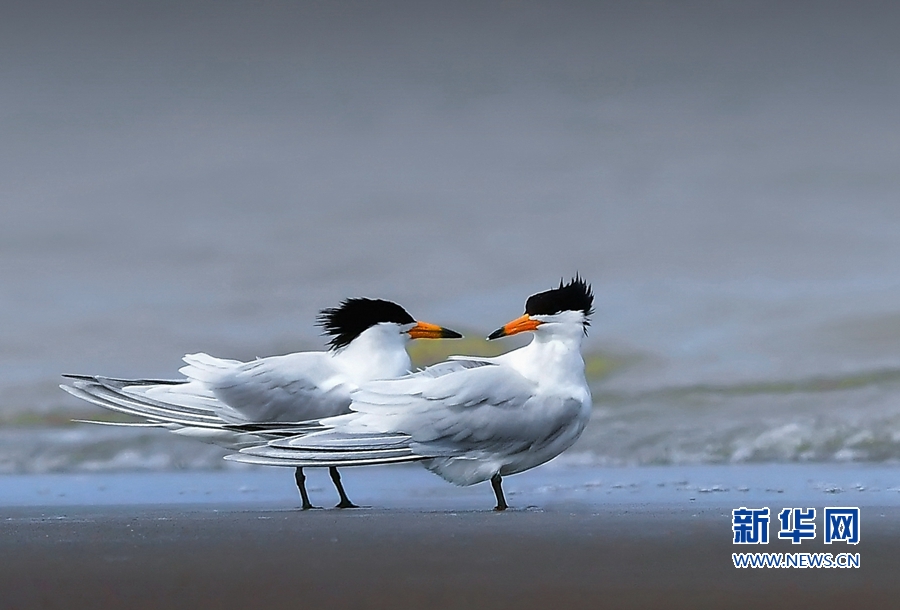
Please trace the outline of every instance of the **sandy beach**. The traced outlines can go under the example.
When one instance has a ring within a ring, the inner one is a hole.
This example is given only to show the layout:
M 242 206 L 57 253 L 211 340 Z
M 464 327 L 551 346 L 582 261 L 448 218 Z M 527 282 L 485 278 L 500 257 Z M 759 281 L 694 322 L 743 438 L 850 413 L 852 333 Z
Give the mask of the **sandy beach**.
M 896 578 L 900 540 L 900 493 L 881 485 L 892 473 L 885 467 L 747 466 L 739 467 L 597 469 L 573 467 L 542 469 L 508 480 L 512 510 L 502 514 L 490 511 L 490 492 L 482 486 L 459 490 L 415 469 L 362 469 L 346 473 L 347 488 L 371 508 L 298 512 L 286 472 L 274 470 L 211 474 L 137 475 L 97 475 L 69 483 L 71 488 L 101 486 L 115 503 L 85 506 L 74 495 L 50 496 L 51 505 L 25 505 L 29 489 L 64 488 L 63 477 L 2 477 L 0 488 L 20 504 L 2 509 L 0 595 L 8 608 L 247 608 L 346 607 L 369 608 L 683 608 L 895 607 L 900 585 Z M 765 547 L 737 548 L 731 541 L 731 508 L 767 504 L 776 512 L 782 507 L 805 502 L 807 506 L 860 505 L 862 536 L 859 545 L 824 545 L 821 536 L 798 547 L 776 537 Z M 730 556 L 735 551 L 801 552 L 860 552 L 860 569 L 735 569 Z M 323 485 L 311 488 L 317 503 L 331 502 L 333 491 Z M 153 497 L 139 504 L 142 478 Z M 184 490 L 209 487 L 199 498 Z M 171 497 L 187 497 L 188 502 L 174 503 Z
M 899 511 L 891 509 L 885 519 L 872 522 L 859 549 L 864 561 L 861 570 L 736 570 L 731 564 L 726 518 L 721 510 L 662 506 L 594 511 L 560 509 L 493 514 L 489 512 L 330 511 L 303 512 L 230 508 L 226 510 L 118 508 L 71 510 L 65 515 L 19 510 L 4 524 L 3 569 L 0 584 L 6 608 L 64 608 L 115 607 L 144 608 L 351 607 L 376 608 L 523 608 L 682 607 L 686 608 L 895 607 L 900 587 L 896 579 Z M 770 551 L 788 551 L 791 543 L 770 544 Z M 823 545 L 807 545 L 806 551 L 828 551 Z

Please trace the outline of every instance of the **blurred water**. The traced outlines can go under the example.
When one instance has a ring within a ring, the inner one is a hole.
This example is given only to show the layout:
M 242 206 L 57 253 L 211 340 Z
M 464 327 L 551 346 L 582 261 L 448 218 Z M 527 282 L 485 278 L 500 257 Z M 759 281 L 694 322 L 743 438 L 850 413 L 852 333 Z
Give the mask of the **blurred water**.
M 825 506 L 837 503 L 881 509 L 900 505 L 895 468 L 870 464 L 693 466 L 625 468 L 582 467 L 554 462 L 550 466 L 504 479 L 504 491 L 514 509 L 540 510 L 617 505 L 630 511 L 641 511 L 666 506 L 674 510 L 748 506 L 777 503 L 783 506 L 802 503 Z M 35 515 L 16 511 L 14 507 L 42 507 L 42 519 L 77 519 L 79 515 L 68 512 L 78 506 L 108 506 L 133 511 L 154 505 L 193 510 L 202 509 L 202 505 L 215 506 L 215 510 L 240 510 L 252 506 L 254 510 L 296 510 L 299 500 L 290 470 L 249 467 L 228 472 L 86 473 L 74 474 L 0 475 L 0 500 L 6 522 L 35 519 Z M 350 495 L 366 509 L 453 511 L 486 510 L 494 499 L 486 483 L 463 488 L 448 484 L 415 464 L 345 469 L 342 475 Z M 327 507 L 337 496 L 324 469 L 310 469 L 306 486 L 315 502 Z M 886 515 L 880 511 L 864 512 L 865 519 Z
M 584 459 L 612 463 L 900 459 L 900 267 L 900 138 L 900 50 L 897 9 L 877 2 L 506 3 L 230 3 L 174 2 L 138 7 L 96 2 L 31 4 L 10 8 L 0 23 L 0 399 L 0 466 L 5 472 L 77 469 L 207 467 L 218 464 L 219 453 L 161 433 L 80 429 L 47 428 L 85 410 L 55 387 L 62 372 L 92 372 L 123 376 L 172 376 L 186 351 L 242 358 L 322 346 L 311 321 L 316 311 L 354 294 L 399 300 L 418 317 L 484 334 L 520 313 L 525 296 L 577 270 L 594 282 L 598 309 L 589 345 L 623 362 L 611 377 L 595 380 L 596 417 L 576 451 Z

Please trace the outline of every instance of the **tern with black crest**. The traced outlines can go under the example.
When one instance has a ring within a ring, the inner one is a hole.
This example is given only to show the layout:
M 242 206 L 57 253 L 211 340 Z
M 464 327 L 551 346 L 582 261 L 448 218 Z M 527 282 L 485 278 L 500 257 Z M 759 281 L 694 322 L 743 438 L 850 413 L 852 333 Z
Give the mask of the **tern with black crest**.
M 175 380 L 134 379 L 130 380 L 93 376 L 66 375 L 74 380 L 71 385 L 61 385 L 62 389 L 75 396 L 111 410 L 143 418 L 145 423 L 115 424 L 158 427 L 234 450 L 259 444 L 287 433 L 296 435 L 316 427 L 303 423 L 350 412 L 350 394 L 364 382 L 398 377 L 410 371 L 411 362 L 405 346 L 413 338 L 460 338 L 460 333 L 429 323 L 417 322 L 401 305 L 381 299 L 353 298 L 320 312 L 317 322 L 329 339 L 329 350 L 324 352 L 302 352 L 257 359 L 249 362 L 216 358 L 203 353 L 185 355 L 180 371 L 186 378 Z M 339 508 L 355 507 L 344 491 L 337 468 L 332 466 L 329 472 L 340 497 Z M 298 466 L 294 474 L 304 509 L 313 508 L 308 496 L 302 467 Z
M 320 420 L 322 430 L 245 448 L 225 458 L 251 463 L 287 466 L 347 466 L 418 461 L 428 469 L 455 484 L 464 486 L 490 480 L 496 499 L 495 511 L 508 508 L 502 489 L 502 477 L 525 471 L 547 462 L 573 445 L 585 428 L 593 405 L 585 374 L 581 348 L 593 311 L 593 294 L 588 283 L 577 276 L 553 289 L 533 295 L 526 302 L 524 314 L 489 335 L 491 340 L 528 331 L 534 335 L 529 345 L 492 358 L 460 356 L 401 378 L 364 383 L 352 393 L 351 414 Z

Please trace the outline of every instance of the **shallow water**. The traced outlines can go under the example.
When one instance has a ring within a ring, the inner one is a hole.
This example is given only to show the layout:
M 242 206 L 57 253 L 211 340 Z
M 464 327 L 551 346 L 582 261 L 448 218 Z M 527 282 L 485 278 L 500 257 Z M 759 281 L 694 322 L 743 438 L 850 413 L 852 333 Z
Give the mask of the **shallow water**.
M 657 509 L 662 506 L 696 507 L 787 506 L 792 502 L 815 506 L 900 507 L 900 482 L 894 468 L 869 464 L 841 464 L 694 466 L 616 468 L 573 465 L 564 461 L 503 479 L 503 488 L 512 508 L 537 510 L 568 505 L 592 508 L 623 505 L 637 509 Z M 299 507 L 299 496 L 294 485 L 292 469 L 250 467 L 222 472 L 110 473 L 0 475 L 0 506 L 171 505 L 218 505 L 225 508 L 237 505 L 293 510 Z M 448 484 L 415 464 L 392 467 L 344 468 L 341 475 L 348 494 L 359 505 L 373 509 L 397 509 L 421 511 L 490 510 L 495 497 L 487 483 L 461 488 Z M 329 507 L 338 500 L 325 469 L 307 469 L 307 487 L 314 504 Z
M 587 348 L 619 362 L 610 376 L 592 380 L 596 404 L 594 421 L 574 451 L 581 459 L 604 463 L 694 463 L 760 461 L 895 461 L 900 459 L 900 166 L 900 62 L 895 11 L 876 3 L 696 3 L 691 5 L 521 2 L 488 7 L 438 4 L 209 6 L 170 4 L 134 9 L 99 4 L 18 7 L 0 23 L 0 178 L 3 213 L 0 247 L 0 470 L 14 472 L 213 466 L 220 454 L 164 434 L 55 426 L 85 409 L 56 388 L 61 372 L 162 377 L 173 376 L 183 353 L 200 351 L 242 359 L 323 345 L 312 323 L 315 311 L 354 294 L 401 301 L 416 316 L 483 335 L 520 313 L 524 297 L 578 271 L 594 282 L 597 310 Z

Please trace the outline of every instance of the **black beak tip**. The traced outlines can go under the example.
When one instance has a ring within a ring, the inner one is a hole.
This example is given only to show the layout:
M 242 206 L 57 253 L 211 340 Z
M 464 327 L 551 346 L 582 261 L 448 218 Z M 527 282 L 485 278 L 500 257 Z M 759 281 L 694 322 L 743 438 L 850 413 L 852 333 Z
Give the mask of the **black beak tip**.
M 493 332 L 488 336 L 488 340 L 492 340 L 500 338 L 506 336 L 506 334 L 505 329 L 501 327 Z
M 463 338 L 463 335 L 455 331 L 445 328 L 441 328 L 441 338 L 450 339 L 454 339 Z

